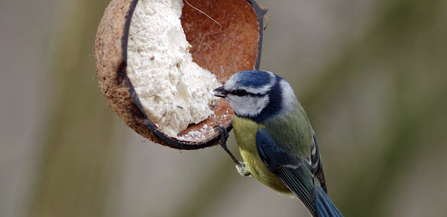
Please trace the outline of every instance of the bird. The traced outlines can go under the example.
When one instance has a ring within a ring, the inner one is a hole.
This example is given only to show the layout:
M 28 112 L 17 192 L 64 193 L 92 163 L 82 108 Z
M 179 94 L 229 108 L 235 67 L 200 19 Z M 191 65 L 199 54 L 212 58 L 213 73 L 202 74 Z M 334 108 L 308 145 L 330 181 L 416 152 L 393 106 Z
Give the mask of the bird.
M 298 197 L 313 217 L 340 217 L 341 213 L 328 197 L 326 183 L 316 136 L 306 113 L 296 97 L 289 83 L 283 78 L 269 71 L 251 70 L 245 70 L 235 74 L 226 81 L 225 85 L 214 89 L 214 95 L 225 99 L 234 111 L 232 126 L 238 147 L 243 160 L 242 162 L 238 161 L 225 145 L 229 134 L 223 126 L 215 126 L 221 135 L 221 145 L 232 158 L 236 165 L 237 171 L 244 176 L 252 176 L 265 185 L 282 194 Z

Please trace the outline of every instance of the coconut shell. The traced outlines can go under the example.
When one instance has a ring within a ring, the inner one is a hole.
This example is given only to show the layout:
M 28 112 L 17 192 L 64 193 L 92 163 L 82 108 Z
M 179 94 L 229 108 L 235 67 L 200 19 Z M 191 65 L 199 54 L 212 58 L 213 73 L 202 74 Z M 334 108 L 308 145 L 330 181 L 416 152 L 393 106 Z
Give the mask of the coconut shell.
M 185 3 L 182 12 L 181 21 L 187 41 L 192 45 L 190 52 L 195 63 L 215 74 L 219 82 L 223 83 L 237 71 L 258 69 L 261 53 L 263 22 L 266 9 L 262 8 L 253 0 L 188 0 L 189 4 Z M 185 141 L 178 138 L 170 137 L 160 131 L 148 117 L 141 105 L 140 101 L 126 72 L 127 64 L 127 46 L 130 23 L 138 0 L 112 0 L 106 9 L 97 32 L 95 44 L 95 53 L 97 77 L 100 87 L 111 106 L 125 124 L 144 137 L 157 143 L 177 149 L 199 149 L 218 144 L 221 135 L 216 131 L 204 132 L 201 137 L 192 138 Z M 187 129 L 180 133 L 180 137 L 191 131 L 201 129 L 205 124 L 209 126 L 222 125 L 230 132 L 233 113 L 225 99 L 220 99 L 213 104 L 214 115 L 198 124 L 190 124 Z M 214 19 L 214 21 L 195 9 L 196 7 Z

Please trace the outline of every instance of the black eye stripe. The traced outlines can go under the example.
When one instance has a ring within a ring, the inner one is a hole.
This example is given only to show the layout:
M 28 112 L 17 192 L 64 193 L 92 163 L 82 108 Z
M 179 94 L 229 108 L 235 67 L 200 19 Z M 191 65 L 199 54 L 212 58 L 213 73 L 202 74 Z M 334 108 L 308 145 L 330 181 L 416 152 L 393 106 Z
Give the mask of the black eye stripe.
M 249 94 L 246 90 L 240 89 L 239 89 L 232 91 L 233 96 L 234 95 L 241 96 L 245 96 Z
M 253 93 L 250 93 L 243 89 L 236 89 L 238 90 L 234 90 L 230 92 L 230 94 L 238 96 L 245 96 L 249 95 L 253 97 L 263 97 L 267 95 L 271 91 L 268 91 L 268 92 L 264 94 L 256 93 L 257 94 Z

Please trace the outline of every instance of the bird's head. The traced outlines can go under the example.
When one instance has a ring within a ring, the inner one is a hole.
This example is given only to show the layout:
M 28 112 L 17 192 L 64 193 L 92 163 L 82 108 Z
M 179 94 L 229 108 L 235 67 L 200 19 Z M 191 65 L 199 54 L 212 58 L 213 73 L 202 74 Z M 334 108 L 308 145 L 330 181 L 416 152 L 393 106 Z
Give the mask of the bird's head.
M 216 96 L 225 98 L 234 111 L 237 116 L 242 117 L 249 118 L 259 123 L 273 117 L 287 113 L 295 109 L 298 102 L 289 83 L 279 76 L 267 71 L 241 71 L 232 76 L 226 83 L 225 85 L 214 90 Z

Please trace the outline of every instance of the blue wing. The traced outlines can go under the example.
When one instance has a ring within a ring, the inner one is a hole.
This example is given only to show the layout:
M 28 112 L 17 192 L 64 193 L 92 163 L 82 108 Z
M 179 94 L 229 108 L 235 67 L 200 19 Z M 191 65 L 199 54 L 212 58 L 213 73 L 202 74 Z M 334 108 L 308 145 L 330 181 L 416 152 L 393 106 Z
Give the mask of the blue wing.
M 315 179 L 314 172 L 322 171 L 321 164 L 317 163 L 310 165 L 308 161 L 287 153 L 282 150 L 269 135 L 265 129 L 261 127 L 256 134 L 256 142 L 259 155 L 270 171 L 277 175 L 280 179 L 303 203 L 312 215 L 312 216 L 325 217 L 338 217 L 342 215 L 328 197 L 319 181 L 320 177 L 319 176 Z M 324 175 L 322 177 L 324 181 Z
M 318 144 L 314 130 L 312 129 L 313 141 L 311 153 L 311 154 L 312 174 L 316 177 L 317 177 L 320 182 L 321 186 L 327 194 L 327 190 L 326 183 L 323 170 L 322 165 L 321 159 L 318 147 Z

